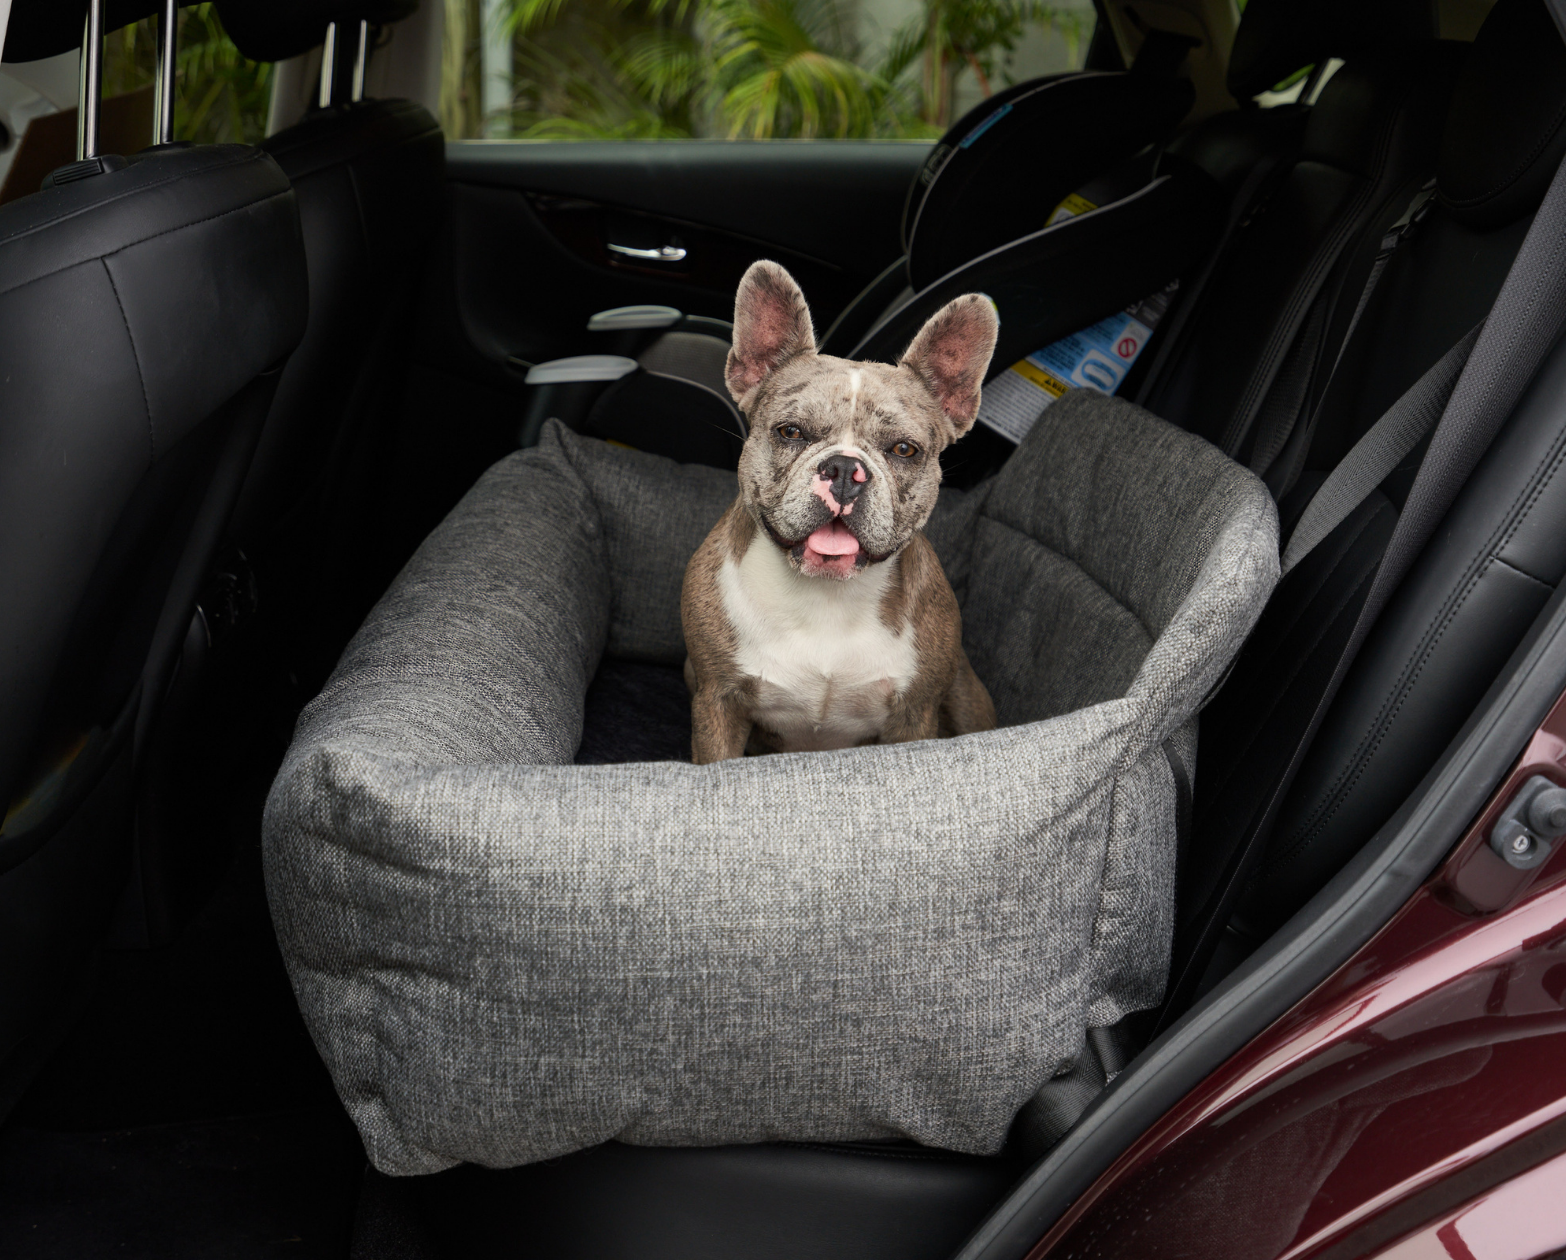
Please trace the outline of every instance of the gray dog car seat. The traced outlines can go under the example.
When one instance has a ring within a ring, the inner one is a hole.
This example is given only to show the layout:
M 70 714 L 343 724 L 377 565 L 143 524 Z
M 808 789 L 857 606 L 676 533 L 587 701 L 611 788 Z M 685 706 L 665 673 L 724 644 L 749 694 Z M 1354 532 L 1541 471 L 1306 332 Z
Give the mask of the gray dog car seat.
M 954 1151 L 997 1152 L 1020 1108 L 1083 1050 L 1085 1034 L 1159 1001 L 1168 965 L 1176 852 L 1176 760 L 1191 768 L 1197 714 L 1258 615 L 1278 575 L 1277 514 L 1261 482 L 1208 444 L 1124 402 L 1089 392 L 1069 393 L 1043 415 L 1005 469 L 973 491 L 944 493 L 927 529 L 961 602 L 967 651 L 998 705 L 1000 729 L 957 739 L 750 758 L 701 767 L 679 762 L 575 766 L 587 686 L 607 657 L 678 664 L 684 657 L 678 602 L 684 565 L 734 494 L 734 474 L 613 447 L 549 424 L 540 443 L 495 465 L 418 551 L 352 642 L 327 687 L 305 712 L 269 799 L 263 832 L 268 888 L 278 933 L 304 1015 L 376 1167 L 395 1174 L 429 1173 L 465 1160 L 497 1168 L 550 1158 L 611 1139 L 652 1146 L 903 1137 Z

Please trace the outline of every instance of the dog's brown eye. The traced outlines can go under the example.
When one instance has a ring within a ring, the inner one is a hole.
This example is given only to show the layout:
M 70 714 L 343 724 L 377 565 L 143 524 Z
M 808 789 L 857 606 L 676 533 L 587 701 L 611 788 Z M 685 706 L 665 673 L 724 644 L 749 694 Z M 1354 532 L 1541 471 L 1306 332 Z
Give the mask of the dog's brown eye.
M 803 439 L 803 433 L 799 426 L 792 424 L 784 424 L 778 427 L 777 433 L 785 440 L 790 441 L 797 441 Z
M 918 454 L 919 448 L 911 442 L 905 441 L 900 441 L 892 447 L 892 453 L 902 458 L 907 459 L 911 458 Z

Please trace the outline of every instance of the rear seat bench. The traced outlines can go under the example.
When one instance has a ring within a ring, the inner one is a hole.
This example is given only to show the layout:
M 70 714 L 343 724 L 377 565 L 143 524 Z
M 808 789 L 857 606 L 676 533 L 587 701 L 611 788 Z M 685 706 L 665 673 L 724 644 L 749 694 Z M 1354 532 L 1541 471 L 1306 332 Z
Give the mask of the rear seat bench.
M 1145 359 L 1139 398 L 1271 473 L 1286 536 L 1327 474 L 1382 412 L 1489 309 L 1565 147 L 1566 55 L 1541 0 L 1500 0 L 1472 50 L 1409 45 L 1425 5 L 1343 3 L 1316 5 L 1321 22 L 1340 34 L 1373 7 L 1377 40 L 1325 37 L 1271 79 L 1251 60 L 1247 95 L 1310 59 L 1353 55 L 1308 114 L 1224 117 L 1204 125 L 1178 145 L 1232 189 L 1246 187 L 1249 161 L 1232 162 L 1235 152 L 1285 156 L 1231 239 L 1168 353 Z M 1210 986 L 1310 898 L 1397 808 L 1460 726 L 1566 571 L 1566 399 L 1566 355 L 1548 362 L 1371 633 L 1313 746 L 1204 982 Z M 1030 1156 L 1071 1123 L 1102 1083 L 1111 1046 L 1085 1048 L 1083 1071 L 1064 1083 L 1054 1129 L 1039 1128 L 1034 1146 L 1005 1160 L 969 1160 L 912 1147 L 778 1146 L 672 1151 L 603 1146 L 552 1164 L 494 1174 L 470 1168 L 397 1186 L 373 1173 L 360 1235 L 466 1237 L 470 1254 L 502 1254 L 524 1229 L 552 1254 L 669 1256 L 751 1249 L 779 1255 L 944 1256 L 956 1242 L 938 1226 L 968 1212 L 975 1222 Z M 1422 451 L 1418 450 L 1282 582 L 1233 671 L 1202 714 L 1194 815 L 1180 892 L 1177 949 L 1204 907 L 1231 843 L 1251 822 L 1324 685 L 1400 512 Z M 1332 372 L 1382 235 L 1429 176 L 1438 175 L 1437 197 L 1395 254 Z M 1300 311 L 1285 312 L 1313 258 L 1346 213 L 1355 227 Z M 1274 337 L 1299 348 L 1250 402 L 1260 347 Z M 1241 33 L 1264 31 L 1283 0 L 1251 0 Z

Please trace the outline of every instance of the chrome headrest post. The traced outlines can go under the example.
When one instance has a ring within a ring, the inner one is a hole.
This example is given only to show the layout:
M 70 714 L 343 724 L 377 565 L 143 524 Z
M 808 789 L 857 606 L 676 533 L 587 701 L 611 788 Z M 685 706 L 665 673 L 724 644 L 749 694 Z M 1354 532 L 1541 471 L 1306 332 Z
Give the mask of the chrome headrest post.
M 77 160 L 82 160 L 97 156 L 99 140 L 99 115 L 102 75 L 102 0 L 89 0 L 80 59 L 78 115 Z
M 351 100 L 355 102 L 363 100 L 368 56 L 369 24 L 367 20 L 361 20 L 359 24 L 358 41 L 353 76 Z
M 175 99 L 174 94 L 176 77 L 175 62 L 177 44 L 178 0 L 164 0 L 158 22 L 157 61 L 154 97 L 154 144 L 167 144 L 173 141 Z
M 337 55 L 337 24 L 333 22 L 328 24 L 322 50 L 321 74 L 318 103 L 320 108 L 325 109 L 333 104 L 335 93 L 335 70 Z

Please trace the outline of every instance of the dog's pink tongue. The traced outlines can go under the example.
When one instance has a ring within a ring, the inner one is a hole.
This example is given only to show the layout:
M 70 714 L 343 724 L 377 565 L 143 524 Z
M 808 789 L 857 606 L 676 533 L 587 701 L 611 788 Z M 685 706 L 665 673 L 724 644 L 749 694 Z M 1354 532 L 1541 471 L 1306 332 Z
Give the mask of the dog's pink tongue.
M 806 546 L 821 555 L 840 556 L 856 554 L 860 548 L 858 540 L 848 528 L 837 518 L 817 529 L 806 539 Z

